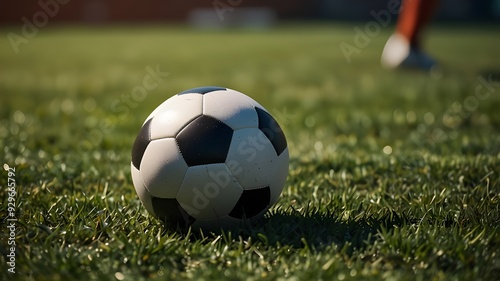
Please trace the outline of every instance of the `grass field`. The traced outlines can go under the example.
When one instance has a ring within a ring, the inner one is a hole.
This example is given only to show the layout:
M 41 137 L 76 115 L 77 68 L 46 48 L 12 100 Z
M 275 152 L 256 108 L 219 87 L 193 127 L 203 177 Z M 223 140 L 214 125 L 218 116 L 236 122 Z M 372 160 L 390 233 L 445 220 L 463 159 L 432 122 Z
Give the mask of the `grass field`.
M 499 27 L 491 26 L 437 26 L 428 33 L 427 49 L 444 64 L 442 73 L 430 75 L 416 72 L 388 72 L 379 67 L 379 53 L 393 28 L 385 28 L 347 62 L 339 47 L 341 41 L 354 45 L 354 25 L 297 25 L 282 26 L 266 31 L 244 30 L 196 31 L 180 26 L 64 27 L 43 29 L 15 54 L 7 38 L 9 32 L 20 33 L 21 27 L 3 27 L 0 31 L 0 163 L 15 169 L 15 176 L 2 170 L 0 178 L 1 258 L 1 279 L 68 280 L 142 280 L 146 279 L 251 280 L 498 280 L 500 269 L 500 85 Z M 131 182 L 129 166 L 131 147 L 144 119 L 159 103 L 180 91 L 203 85 L 219 85 L 242 91 L 260 102 L 274 115 L 285 131 L 290 149 L 290 173 L 280 200 L 259 223 L 249 230 L 221 234 L 184 234 L 164 229 L 160 223 L 149 215 L 139 201 Z M 10 228 L 7 185 L 16 180 L 15 210 L 15 274 L 8 271 Z M 141 85 L 144 77 L 154 70 L 162 71 L 157 86 L 141 96 L 131 97 L 132 89 Z

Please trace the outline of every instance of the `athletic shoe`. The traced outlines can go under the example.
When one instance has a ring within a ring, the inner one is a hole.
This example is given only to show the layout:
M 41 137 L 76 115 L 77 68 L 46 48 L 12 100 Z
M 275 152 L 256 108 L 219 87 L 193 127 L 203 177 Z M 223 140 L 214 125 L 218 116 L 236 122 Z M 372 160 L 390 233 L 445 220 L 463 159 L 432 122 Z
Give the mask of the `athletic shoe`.
M 411 46 L 404 36 L 394 33 L 388 40 L 381 55 L 381 63 L 385 68 L 392 69 L 406 68 L 413 69 L 418 69 L 426 71 L 430 71 L 437 66 L 437 62 L 432 58 L 418 48 Z

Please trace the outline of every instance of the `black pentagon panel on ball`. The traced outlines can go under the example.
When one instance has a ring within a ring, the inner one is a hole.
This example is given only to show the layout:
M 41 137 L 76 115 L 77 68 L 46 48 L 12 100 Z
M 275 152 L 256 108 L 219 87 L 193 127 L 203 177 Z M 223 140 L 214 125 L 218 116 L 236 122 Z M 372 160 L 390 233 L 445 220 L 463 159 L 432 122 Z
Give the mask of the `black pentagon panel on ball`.
M 201 94 L 205 94 L 210 92 L 224 90 L 224 91 L 228 89 L 225 88 L 216 86 L 203 86 L 205 87 L 200 87 L 187 90 L 183 91 L 177 94 L 179 95 L 192 93 Z
M 172 227 L 174 228 L 178 226 L 182 228 L 185 228 L 191 225 L 195 220 L 195 218 L 191 217 L 182 207 L 176 199 L 162 198 L 152 197 L 152 204 L 153 210 L 156 216 L 165 223 L 168 227 Z
M 151 123 L 152 119 L 149 119 L 142 127 L 139 133 L 134 142 L 132 152 L 132 163 L 139 171 L 140 169 L 140 164 L 142 160 L 145 151 L 148 145 L 151 140 L 150 136 L 151 130 Z
M 229 214 L 229 216 L 234 218 L 241 219 L 246 218 L 248 219 L 253 217 L 261 212 L 267 208 L 270 203 L 271 192 L 269 186 L 261 188 L 248 190 L 244 190 L 240 198 L 235 206 Z
M 272 144 L 278 156 L 287 148 L 286 138 L 281 128 L 275 119 L 267 112 L 261 108 L 255 107 L 258 116 L 258 120 L 259 128 L 266 136 Z
M 229 149 L 233 134 L 233 130 L 227 125 L 213 117 L 202 115 L 191 122 L 182 129 L 176 137 L 176 140 L 182 155 L 188 166 L 193 166 L 217 163 L 224 163 L 226 159 Z

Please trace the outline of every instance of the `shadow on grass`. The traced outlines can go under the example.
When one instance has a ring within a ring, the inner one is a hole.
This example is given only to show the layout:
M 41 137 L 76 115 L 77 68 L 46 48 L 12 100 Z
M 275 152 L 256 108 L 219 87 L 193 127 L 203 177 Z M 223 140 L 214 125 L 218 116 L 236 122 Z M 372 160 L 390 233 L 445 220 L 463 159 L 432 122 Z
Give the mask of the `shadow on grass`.
M 400 214 L 390 210 L 367 216 L 361 214 L 353 219 L 343 219 L 333 212 L 321 211 L 313 207 L 308 207 L 298 210 L 291 207 L 285 209 L 278 209 L 268 212 L 262 219 L 251 225 L 242 225 L 222 230 L 218 227 L 202 230 L 198 229 L 184 228 L 177 226 L 173 228 L 163 224 L 163 234 L 175 232 L 180 233 L 193 242 L 210 243 L 221 238 L 228 243 L 232 241 L 241 239 L 261 243 L 266 246 L 288 246 L 300 249 L 305 248 L 313 250 L 321 250 L 327 247 L 333 247 L 344 250 L 349 255 L 355 250 L 362 250 L 373 244 L 382 230 L 388 231 L 399 226 L 418 223 L 418 219 L 408 217 L 404 212 Z
M 411 222 L 412 220 L 398 215 L 392 212 L 382 215 L 378 218 L 361 218 L 353 220 L 344 220 L 330 213 L 325 214 L 315 210 L 307 209 L 299 211 L 291 208 L 286 210 L 279 209 L 267 215 L 255 224 L 247 227 L 219 232 L 212 232 L 211 235 L 200 235 L 206 238 L 212 235 L 216 236 L 221 235 L 225 237 L 236 237 L 240 236 L 245 240 L 250 238 L 254 241 L 258 241 L 268 246 L 282 245 L 297 248 L 308 248 L 312 250 L 320 250 L 329 246 L 334 246 L 340 249 L 346 247 L 347 254 L 357 249 L 358 250 L 363 249 L 368 245 L 372 244 L 376 238 L 377 233 L 383 229 L 388 230 L 396 226 L 400 226 Z M 192 233 L 195 240 L 201 238 L 198 234 Z
M 278 210 L 262 220 L 255 226 L 251 230 L 250 237 L 254 237 L 269 245 L 274 245 L 278 244 L 296 247 L 308 247 L 314 249 L 320 249 L 332 245 L 342 248 L 347 245 L 350 250 L 361 249 L 372 243 L 378 233 L 382 228 L 389 229 L 395 226 L 404 224 L 406 220 L 392 213 L 385 215 L 378 219 L 372 218 L 361 218 L 354 220 L 343 220 L 333 214 L 328 214 L 320 213 L 315 210 L 308 210 L 301 212 L 295 210 L 289 211 L 282 211 Z

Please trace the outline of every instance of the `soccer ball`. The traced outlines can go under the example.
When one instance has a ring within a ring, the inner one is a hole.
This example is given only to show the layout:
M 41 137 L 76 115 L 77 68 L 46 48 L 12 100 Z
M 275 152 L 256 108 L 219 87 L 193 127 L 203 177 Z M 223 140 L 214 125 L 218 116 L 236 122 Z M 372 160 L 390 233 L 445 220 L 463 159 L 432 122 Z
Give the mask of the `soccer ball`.
M 237 91 L 220 87 L 201 87 L 184 91 L 170 98 L 157 107 L 145 120 L 132 148 L 131 170 L 132 178 L 137 194 L 149 213 L 164 221 L 167 226 L 184 228 L 191 227 L 204 229 L 229 228 L 256 221 L 276 202 L 284 186 L 288 172 L 289 153 L 285 136 L 277 122 L 266 109 L 249 97 Z

